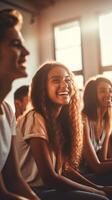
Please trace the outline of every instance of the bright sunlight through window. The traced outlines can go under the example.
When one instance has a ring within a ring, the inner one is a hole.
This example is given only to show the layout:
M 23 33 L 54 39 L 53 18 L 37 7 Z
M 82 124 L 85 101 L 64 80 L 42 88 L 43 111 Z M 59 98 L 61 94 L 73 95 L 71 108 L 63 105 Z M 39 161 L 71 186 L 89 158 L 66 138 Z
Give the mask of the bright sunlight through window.
M 99 26 L 100 36 L 100 40 L 101 56 L 101 63 L 102 67 L 104 67 L 112 65 L 112 13 L 108 13 L 110 14 L 101 15 L 99 18 Z
M 107 71 L 109 72 L 103 72 L 104 77 L 105 77 L 111 81 L 112 81 L 112 71 Z
M 77 86 L 79 89 L 83 89 L 84 80 L 82 75 L 76 75 L 76 80 Z
M 55 56 L 57 61 L 61 62 L 67 66 L 73 71 L 77 71 L 82 70 L 82 62 L 81 45 L 81 34 L 79 21 L 72 21 L 74 22 L 64 23 L 65 24 L 55 26 L 54 29 L 55 47 Z

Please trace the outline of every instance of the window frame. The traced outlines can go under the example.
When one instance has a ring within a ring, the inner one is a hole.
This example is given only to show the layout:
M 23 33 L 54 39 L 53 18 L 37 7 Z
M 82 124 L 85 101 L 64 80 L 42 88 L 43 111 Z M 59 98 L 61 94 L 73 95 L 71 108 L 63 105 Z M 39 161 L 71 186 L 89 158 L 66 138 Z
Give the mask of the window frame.
M 99 56 L 99 73 L 102 74 L 105 72 L 112 72 L 112 65 L 108 65 L 102 66 L 102 64 L 101 57 L 102 59 L 101 50 L 101 43 L 100 32 L 99 19 L 100 17 L 107 14 L 112 13 L 111 11 L 106 12 L 100 13 L 98 15 L 98 34 L 97 32 L 98 36 L 98 42 Z
M 80 40 L 81 44 L 81 54 L 82 60 L 81 58 L 82 65 L 82 69 L 80 70 L 74 71 L 76 70 L 71 71 L 77 76 L 77 75 L 81 75 L 83 78 L 83 87 L 85 82 L 84 69 L 83 54 L 83 44 L 82 35 L 81 22 L 81 18 L 79 17 L 75 18 L 73 18 L 68 20 L 64 20 L 59 22 L 53 23 L 52 27 L 52 31 L 53 35 L 52 33 L 53 37 L 53 56 L 56 61 L 56 50 L 55 39 L 55 35 L 54 31 L 56 26 L 60 26 L 65 24 L 73 22 L 78 21 L 80 26 L 80 36 L 81 42 Z

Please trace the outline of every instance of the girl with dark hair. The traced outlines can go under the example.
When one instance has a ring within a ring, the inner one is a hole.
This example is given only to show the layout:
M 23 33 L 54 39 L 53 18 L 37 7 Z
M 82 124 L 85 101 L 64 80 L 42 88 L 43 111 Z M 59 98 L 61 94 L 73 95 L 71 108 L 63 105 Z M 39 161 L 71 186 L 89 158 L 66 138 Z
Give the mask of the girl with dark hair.
M 90 172 L 97 174 L 96 179 L 98 179 L 98 183 L 104 184 L 112 184 L 112 179 L 111 175 L 112 169 L 112 159 L 108 158 L 109 148 L 109 143 L 111 142 L 112 138 L 112 84 L 108 79 L 103 77 L 104 76 L 98 76 L 91 78 L 87 83 L 84 90 L 83 97 L 83 101 L 84 105 L 82 113 L 83 113 L 84 133 L 84 146 L 86 146 L 86 148 L 84 148 L 84 155 L 88 168 L 87 166 L 87 171 Z M 101 175 L 106 174 L 104 177 Z M 109 173 L 109 176 L 107 176 L 107 173 Z M 106 182 L 107 179 L 107 183 Z
M 56 199 L 73 200 L 75 199 L 80 200 L 93 200 L 105 198 L 103 190 L 108 190 L 105 187 L 96 185 L 89 181 L 79 174 L 77 170 L 79 166 L 83 146 L 83 142 L 82 125 L 80 107 L 78 93 L 74 80 L 74 76 L 68 69 L 68 68 L 61 64 L 56 62 L 48 62 L 43 64 L 34 76 L 31 87 L 31 97 L 33 109 L 29 111 L 23 116 L 18 120 L 17 129 L 17 152 L 19 157 L 20 167 L 22 174 L 29 184 L 33 189 L 39 195 L 42 200 L 58 200 Z

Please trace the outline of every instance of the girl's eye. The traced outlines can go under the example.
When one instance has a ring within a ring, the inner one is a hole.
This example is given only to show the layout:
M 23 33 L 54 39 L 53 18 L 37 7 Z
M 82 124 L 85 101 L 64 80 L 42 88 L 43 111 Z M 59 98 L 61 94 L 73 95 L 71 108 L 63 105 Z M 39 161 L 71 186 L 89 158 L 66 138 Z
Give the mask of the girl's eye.
M 65 80 L 66 83 L 70 84 L 71 82 L 71 81 L 70 77 L 66 77 Z
M 112 93 L 112 89 L 110 89 L 109 92 Z
M 112 93 L 112 89 L 107 90 L 103 89 L 99 91 L 101 92 L 99 93 L 110 93 L 111 94 Z
M 68 84 L 69 82 L 70 84 L 71 80 L 70 78 L 66 78 L 65 80 Z
M 53 79 L 54 84 L 55 83 L 59 83 L 61 81 L 58 79 Z

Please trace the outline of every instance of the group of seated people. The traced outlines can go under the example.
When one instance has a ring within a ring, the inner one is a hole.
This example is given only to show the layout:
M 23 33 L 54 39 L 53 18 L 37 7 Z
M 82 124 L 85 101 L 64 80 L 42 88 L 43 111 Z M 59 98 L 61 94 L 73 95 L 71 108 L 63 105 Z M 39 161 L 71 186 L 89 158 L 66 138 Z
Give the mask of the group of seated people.
M 112 149 L 111 145 L 112 141 L 111 135 L 112 131 L 112 105 L 111 101 L 112 95 L 112 82 L 102 76 L 93 77 L 86 83 L 83 94 L 83 109 L 79 93 L 74 74 L 64 65 L 55 61 L 48 61 L 40 66 L 34 76 L 31 84 L 28 99 L 31 105 L 24 113 L 20 112 L 21 116 L 16 115 L 17 119 L 15 123 L 15 118 L 9 105 L 4 100 L 11 89 L 12 82 L 16 79 L 27 76 L 25 62 L 25 58 L 29 53 L 23 44 L 22 36 L 20 30 L 21 22 L 17 28 L 17 11 L 8 9 L 0 11 L 0 24 L 4 29 L 4 35 L 2 29 L 0 29 L 0 88 L 0 100 L 1 104 L 0 111 L 0 134 L 1 139 L 0 144 L 0 168 L 1 172 L 0 181 L 0 200 L 61 200 L 112 200 Z M 7 62 L 4 56 L 4 51 L 7 56 Z M 22 16 L 19 13 L 19 21 Z M 16 123 L 16 136 L 15 133 L 15 125 Z

